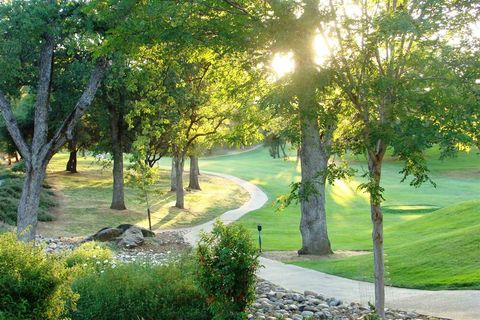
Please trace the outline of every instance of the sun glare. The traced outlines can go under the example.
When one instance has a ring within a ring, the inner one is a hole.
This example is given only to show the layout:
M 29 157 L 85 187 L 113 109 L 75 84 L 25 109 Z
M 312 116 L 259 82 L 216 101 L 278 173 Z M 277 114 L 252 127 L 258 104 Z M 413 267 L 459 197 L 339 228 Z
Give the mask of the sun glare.
M 319 34 L 315 37 L 314 41 L 315 59 L 315 63 L 319 65 L 323 65 L 328 58 L 330 54 L 329 49 L 324 39 L 321 34 Z
M 286 54 L 284 53 L 282 54 L 278 53 L 274 55 L 271 65 L 274 71 L 278 78 L 280 78 L 287 74 L 292 72 L 295 68 L 295 64 L 293 58 L 293 54 L 294 53 L 290 52 Z

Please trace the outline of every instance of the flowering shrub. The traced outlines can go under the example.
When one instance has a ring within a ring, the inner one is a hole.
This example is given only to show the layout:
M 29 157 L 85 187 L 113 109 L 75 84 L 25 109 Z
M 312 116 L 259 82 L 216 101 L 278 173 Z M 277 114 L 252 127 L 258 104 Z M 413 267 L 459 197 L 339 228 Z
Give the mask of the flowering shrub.
M 116 264 L 113 260 L 113 252 L 104 245 L 99 244 L 95 242 L 88 242 L 83 244 L 77 248 L 71 253 L 66 257 L 66 263 L 69 268 L 73 268 L 75 267 L 80 270 L 87 271 L 102 271 L 105 267 Z

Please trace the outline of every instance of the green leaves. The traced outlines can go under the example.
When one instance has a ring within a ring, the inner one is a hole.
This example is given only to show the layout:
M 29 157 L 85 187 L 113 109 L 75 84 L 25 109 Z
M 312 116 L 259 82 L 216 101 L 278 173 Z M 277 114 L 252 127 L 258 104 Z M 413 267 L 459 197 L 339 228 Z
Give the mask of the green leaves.
M 256 278 L 255 274 L 259 267 L 258 252 L 245 227 L 237 224 L 225 225 L 220 221 L 216 221 L 210 234 L 202 233 L 197 247 L 196 254 L 198 264 L 197 273 L 197 281 L 207 297 L 207 301 L 215 319 L 222 319 L 237 320 L 244 319 L 246 307 L 255 300 L 255 284 Z

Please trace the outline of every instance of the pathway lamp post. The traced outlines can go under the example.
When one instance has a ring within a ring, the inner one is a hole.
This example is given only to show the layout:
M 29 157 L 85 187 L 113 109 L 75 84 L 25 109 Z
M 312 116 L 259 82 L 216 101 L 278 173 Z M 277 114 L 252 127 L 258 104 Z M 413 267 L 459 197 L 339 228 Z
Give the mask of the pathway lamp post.
M 259 248 L 259 252 L 262 252 L 262 239 L 261 237 L 262 225 L 260 224 L 257 225 L 258 234 Z

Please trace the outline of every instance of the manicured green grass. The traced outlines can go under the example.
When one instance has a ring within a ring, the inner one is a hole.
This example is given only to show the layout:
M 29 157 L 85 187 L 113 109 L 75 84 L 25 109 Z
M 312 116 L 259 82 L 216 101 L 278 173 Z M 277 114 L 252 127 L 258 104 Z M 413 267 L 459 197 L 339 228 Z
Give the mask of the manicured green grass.
M 146 227 L 148 226 L 145 201 L 138 191 L 127 186 L 125 190 L 125 200 L 128 210 L 120 211 L 109 209 L 112 195 L 112 183 L 111 168 L 103 168 L 91 157 L 78 157 L 78 173 L 74 174 L 65 171 L 65 165 L 68 158 L 67 154 L 62 153 L 56 155 L 51 161 L 47 170 L 47 181 L 54 188 L 59 199 L 59 205 L 55 212 L 56 221 L 52 223 L 42 223 L 39 228 L 40 232 L 45 235 L 84 235 L 92 233 L 105 226 L 113 226 L 123 223 L 137 224 Z M 152 229 L 165 228 L 187 227 L 211 220 L 226 211 L 239 206 L 248 200 L 248 193 L 241 187 L 224 179 L 205 175 L 200 176 L 201 191 L 187 192 L 185 200 L 186 206 L 185 210 L 174 208 L 175 194 L 169 191 L 170 187 L 169 172 L 162 170 L 159 177 L 159 188 L 163 193 L 159 195 L 151 195 L 152 215 Z M 183 177 L 188 183 L 188 176 Z
M 480 289 L 480 200 L 473 200 L 442 209 L 413 221 L 408 221 L 391 227 L 386 230 L 388 236 L 385 244 L 386 266 L 388 273 L 386 277 L 387 283 L 399 286 L 422 288 L 463 288 Z M 372 281 L 373 258 L 371 254 L 342 259 L 331 259 L 319 261 L 298 261 L 293 264 L 354 279 Z
M 445 208 L 457 203 L 479 198 L 480 190 L 480 157 L 476 151 L 460 154 L 456 159 L 438 160 L 438 150 L 430 150 L 428 154 L 432 178 L 437 183 L 437 189 L 428 183 L 417 189 L 409 186 L 408 182 L 400 183 L 401 177 L 398 173 L 401 169 L 401 163 L 389 158 L 383 166 L 383 185 L 385 189 L 385 235 L 387 258 L 387 266 L 391 272 L 389 278 L 392 284 L 411 287 L 445 287 L 476 286 L 480 284 L 480 265 L 477 260 L 460 257 L 465 252 L 453 249 L 455 243 L 459 243 L 468 237 L 468 231 L 464 234 L 457 228 L 452 231 L 450 222 L 441 219 L 435 220 L 432 212 L 440 208 Z M 352 166 L 358 170 L 357 176 L 348 181 L 339 181 L 332 187 L 328 187 L 327 204 L 328 225 L 330 237 L 334 250 L 371 250 L 371 226 L 368 199 L 367 195 L 358 191 L 357 186 L 362 180 L 361 175 L 366 169 L 366 163 L 361 159 L 351 159 Z M 227 173 L 241 177 L 255 183 L 264 190 L 272 201 L 279 195 L 287 193 L 289 183 L 298 179 L 299 169 L 294 159 L 288 161 L 271 159 L 266 148 L 247 153 L 210 159 L 202 159 L 199 164 L 202 169 Z M 252 232 L 252 237 L 256 238 L 256 227 L 259 223 L 263 225 L 263 247 L 267 250 L 298 250 L 301 243 L 299 228 L 300 213 L 298 205 L 293 205 L 280 213 L 271 205 L 244 216 L 241 220 Z M 370 279 L 372 259 L 370 255 L 339 260 L 301 262 L 306 266 L 354 278 Z M 480 220 L 466 220 L 462 214 L 455 218 L 457 227 L 479 227 Z M 409 229 L 428 217 L 433 221 L 424 224 L 425 229 L 423 233 L 409 232 Z M 392 249 L 400 244 L 412 244 L 406 256 L 402 256 L 402 250 Z M 474 205 L 464 212 L 466 216 L 478 215 L 479 208 Z M 448 264 L 450 269 L 443 277 L 435 274 L 444 272 L 440 267 L 444 264 Z M 450 237 L 445 237 L 437 243 L 433 243 L 437 237 L 447 233 L 452 232 Z M 470 246 L 474 255 L 480 255 L 480 248 Z M 407 267 L 402 267 L 402 259 L 412 263 Z M 416 241 L 424 241 L 422 245 L 416 251 Z M 437 211 L 441 217 L 443 211 Z

